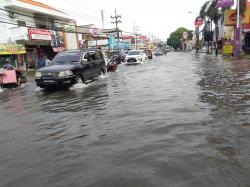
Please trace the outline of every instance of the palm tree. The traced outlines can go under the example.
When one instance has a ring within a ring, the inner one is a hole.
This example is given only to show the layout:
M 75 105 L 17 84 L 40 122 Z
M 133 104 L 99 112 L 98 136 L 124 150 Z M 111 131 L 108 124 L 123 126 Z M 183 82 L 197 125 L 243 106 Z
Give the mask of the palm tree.
M 215 31 L 216 47 L 216 55 L 218 55 L 218 46 L 219 28 L 219 21 L 223 14 L 222 13 L 216 6 L 217 2 L 217 0 L 208 0 L 210 1 L 206 1 L 201 8 L 200 13 L 200 17 L 206 20 L 210 20 L 214 22 L 215 27 Z
M 218 55 L 218 43 L 219 29 L 219 25 L 218 25 L 221 18 L 222 17 L 224 17 L 224 13 L 227 8 L 223 9 L 220 10 L 220 9 L 216 7 L 217 1 L 219 0 L 207 0 L 202 6 L 200 12 L 200 17 L 206 20 L 207 19 L 213 21 L 215 26 L 215 30 L 216 46 L 216 55 Z M 244 13 L 246 9 L 247 4 L 247 0 L 239 0 L 240 2 L 240 15 L 241 17 Z

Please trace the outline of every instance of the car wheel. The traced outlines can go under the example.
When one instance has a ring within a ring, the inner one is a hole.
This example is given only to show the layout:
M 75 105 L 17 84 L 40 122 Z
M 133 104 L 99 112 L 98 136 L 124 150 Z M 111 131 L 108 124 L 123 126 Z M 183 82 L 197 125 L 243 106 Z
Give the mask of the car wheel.
M 27 79 L 24 77 L 22 77 L 21 80 L 21 84 L 23 84 L 27 83 Z
M 81 75 L 77 75 L 76 78 L 76 84 L 83 84 L 84 83 L 83 79 Z

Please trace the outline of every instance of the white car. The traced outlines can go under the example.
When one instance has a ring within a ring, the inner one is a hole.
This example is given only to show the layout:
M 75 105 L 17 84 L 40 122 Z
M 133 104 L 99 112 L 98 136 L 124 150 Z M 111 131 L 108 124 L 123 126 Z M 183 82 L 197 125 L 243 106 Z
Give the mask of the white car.
M 147 61 L 147 57 L 146 53 L 145 53 L 141 50 L 131 50 L 131 52 L 130 50 L 126 56 L 125 61 L 126 66 L 127 65 L 133 65 L 145 63 Z

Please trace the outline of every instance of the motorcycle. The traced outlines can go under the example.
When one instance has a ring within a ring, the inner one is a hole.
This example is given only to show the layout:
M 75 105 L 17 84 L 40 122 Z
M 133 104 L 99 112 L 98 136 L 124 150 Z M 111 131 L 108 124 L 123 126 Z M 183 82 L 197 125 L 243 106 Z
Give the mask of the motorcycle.
M 0 84 L 1 88 L 15 88 L 19 86 L 17 82 L 16 70 L 10 70 L 0 69 Z M 20 84 L 23 84 L 27 83 L 27 80 L 25 76 L 24 76 L 22 72 L 18 71 L 19 76 L 20 80 Z
M 109 59 L 107 59 L 107 72 L 115 72 L 117 69 L 117 64 L 116 57 L 112 57 Z

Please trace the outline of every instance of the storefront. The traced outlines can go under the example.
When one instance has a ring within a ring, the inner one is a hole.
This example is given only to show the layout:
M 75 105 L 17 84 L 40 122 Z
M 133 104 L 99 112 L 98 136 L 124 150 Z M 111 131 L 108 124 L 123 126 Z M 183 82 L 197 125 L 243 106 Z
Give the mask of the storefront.
M 28 68 L 35 68 L 39 59 L 42 55 L 46 55 L 49 60 L 52 60 L 57 53 L 62 51 L 65 50 L 65 45 L 64 40 L 63 33 L 59 31 L 54 31 L 42 29 L 37 29 L 29 28 L 29 41 L 25 41 L 25 47 L 27 52 L 24 58 Z
M 24 45 L 18 44 L 0 44 L 0 68 L 2 67 L 6 59 L 10 59 L 15 67 L 23 66 L 24 64 L 24 56 L 26 53 L 26 51 Z
M 225 13 L 225 17 L 224 22 L 225 20 L 224 26 L 225 24 L 224 41 L 228 42 L 227 43 L 227 45 L 230 41 L 230 45 L 234 44 L 235 45 L 234 37 L 235 35 L 236 24 L 237 18 L 237 14 L 236 10 L 226 10 Z M 247 6 L 247 7 L 244 14 L 243 13 L 242 24 L 242 28 L 241 41 L 242 49 L 245 53 L 250 54 L 250 7 L 249 2 Z M 231 50 L 231 47 L 230 48 Z

